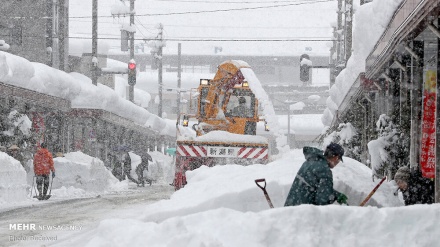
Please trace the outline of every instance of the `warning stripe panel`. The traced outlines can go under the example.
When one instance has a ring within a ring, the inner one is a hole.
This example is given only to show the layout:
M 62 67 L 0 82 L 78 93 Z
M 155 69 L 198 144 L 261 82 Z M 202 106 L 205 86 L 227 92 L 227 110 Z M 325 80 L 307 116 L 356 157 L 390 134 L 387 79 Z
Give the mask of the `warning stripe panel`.
M 257 159 L 268 159 L 268 149 L 266 148 L 248 147 L 242 147 L 238 150 L 236 158 Z M 177 152 L 180 156 L 199 157 L 207 157 L 207 151 L 209 147 L 208 146 L 184 145 L 179 145 L 177 148 Z
M 202 146 L 196 146 L 190 145 L 192 146 L 186 145 L 180 145 L 177 147 L 177 151 L 181 156 L 200 157 L 205 157 L 207 156 L 207 152 L 205 148 Z
M 241 158 L 262 159 L 267 159 L 268 157 L 268 149 L 266 148 L 250 148 L 242 147 L 238 153 L 238 157 Z

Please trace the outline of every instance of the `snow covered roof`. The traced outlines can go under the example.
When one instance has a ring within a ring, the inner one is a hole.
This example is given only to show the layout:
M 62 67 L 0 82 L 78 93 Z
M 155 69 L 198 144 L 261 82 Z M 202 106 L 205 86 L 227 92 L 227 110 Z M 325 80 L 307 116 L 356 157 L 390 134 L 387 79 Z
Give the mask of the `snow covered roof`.
M 329 126 L 336 114 L 336 111 L 340 106 L 361 72 L 365 72 L 366 67 L 365 66 L 366 60 L 384 31 L 397 8 L 398 8 L 403 0 L 392 0 L 388 1 L 374 1 L 357 7 L 354 15 L 353 24 L 353 52 L 347 63 L 346 68 L 342 70 L 336 78 L 335 83 L 330 90 L 330 95 L 327 101 L 327 108 L 324 112 L 323 117 L 323 121 L 324 125 Z M 375 16 L 375 18 L 371 18 L 371 16 Z
M 175 122 L 170 120 L 163 119 L 151 113 L 147 110 L 119 96 L 113 89 L 101 84 L 93 85 L 90 78 L 78 73 L 69 74 L 40 63 L 33 63 L 23 58 L 4 52 L 0 51 L 0 81 L 4 83 L 28 89 L 45 94 L 62 98 L 71 101 L 71 108 L 77 108 L 100 109 L 113 113 L 121 117 L 128 119 L 141 126 L 154 130 L 163 135 L 176 136 L 176 131 Z

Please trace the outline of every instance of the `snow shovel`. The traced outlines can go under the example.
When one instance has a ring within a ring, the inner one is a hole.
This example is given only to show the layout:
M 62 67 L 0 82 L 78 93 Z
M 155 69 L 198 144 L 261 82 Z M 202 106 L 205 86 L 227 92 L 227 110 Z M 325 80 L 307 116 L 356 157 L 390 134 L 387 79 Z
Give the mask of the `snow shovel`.
M 266 188 L 266 182 L 264 178 L 260 179 L 256 179 L 255 182 L 258 187 L 262 189 L 268 203 L 270 207 L 270 208 L 274 208 L 274 207 L 268 194 L 265 188 Z M 264 182 L 264 186 L 262 186 L 258 183 L 261 183 Z
M 381 185 L 385 180 L 387 178 L 386 176 L 383 178 L 382 179 L 369 194 L 362 202 L 360 205 L 361 207 L 364 206 L 373 195 L 376 191 Z

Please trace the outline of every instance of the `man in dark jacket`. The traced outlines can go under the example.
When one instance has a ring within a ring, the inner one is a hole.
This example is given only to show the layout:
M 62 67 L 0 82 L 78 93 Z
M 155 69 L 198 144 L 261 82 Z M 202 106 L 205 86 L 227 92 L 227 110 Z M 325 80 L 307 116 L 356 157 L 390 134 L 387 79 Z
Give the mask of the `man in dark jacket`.
M 345 150 L 339 145 L 335 143 L 331 143 L 326 149 L 325 152 L 316 148 L 310 147 L 304 147 L 303 150 L 306 160 L 299 170 L 294 180 L 288 195 L 284 206 L 294 206 L 303 204 L 324 205 L 328 205 L 333 203 L 336 201 L 341 204 L 347 203 L 347 196 L 333 189 L 333 179 L 331 169 L 335 167 L 341 160 Z
M 151 187 L 152 182 L 153 181 L 147 178 L 144 178 L 144 173 L 145 169 L 147 172 L 148 170 L 149 161 L 153 161 L 151 156 L 147 153 L 145 151 L 145 153 L 141 155 L 141 162 L 136 168 L 136 173 L 138 177 L 138 180 L 139 184 L 137 185 L 144 187 L 145 185 L 145 181 L 147 181 L 150 185 Z
M 410 168 L 405 166 L 406 167 L 400 167 L 396 173 L 394 179 L 403 195 L 405 205 L 424 204 L 430 204 L 434 203 L 434 181 L 427 178 L 423 178 L 421 173 L 418 169 L 411 171 Z
M 131 176 L 132 165 L 131 162 L 131 158 L 128 151 L 123 154 L 123 171 L 125 176 L 130 180 L 137 184 L 139 184 L 139 182 Z

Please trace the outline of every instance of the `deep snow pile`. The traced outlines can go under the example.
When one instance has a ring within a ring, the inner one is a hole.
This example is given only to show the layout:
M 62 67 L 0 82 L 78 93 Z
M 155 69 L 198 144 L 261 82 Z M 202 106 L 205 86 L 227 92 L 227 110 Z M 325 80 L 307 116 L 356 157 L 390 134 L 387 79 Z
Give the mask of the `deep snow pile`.
M 26 182 L 26 173 L 23 167 L 20 162 L 3 152 L 0 152 L 0 205 L 2 204 L 19 202 L 27 199 L 27 190 L 28 186 Z
M 54 178 L 52 186 L 52 192 L 54 198 L 61 197 L 73 197 L 84 196 L 116 190 L 124 190 L 128 189 L 128 184 L 119 182 L 104 165 L 103 161 L 97 158 L 91 157 L 79 151 L 64 154 L 64 157 L 60 157 L 54 158 L 54 164 L 56 177 Z M 32 185 L 34 173 L 32 164 L 28 176 L 28 183 Z
M 366 246 L 389 246 L 393 247 L 408 246 L 414 247 L 423 246 L 437 246 L 440 232 L 440 205 L 419 205 L 404 207 L 401 198 L 393 195 L 397 185 L 393 182 L 384 182 L 365 207 L 356 206 L 366 197 L 379 181 L 372 181 L 371 170 L 364 165 L 347 157 L 333 171 L 335 188 L 348 195 L 350 206 L 331 205 L 327 206 L 304 205 L 293 207 L 282 207 L 291 184 L 296 173 L 305 159 L 301 150 L 293 150 L 278 160 L 267 165 L 242 166 L 230 165 L 200 168 L 188 173 L 188 186 L 174 193 L 169 200 L 163 200 L 145 207 L 143 216 L 139 219 L 108 219 L 101 222 L 91 240 L 83 240 L 82 246 L 109 246 L 115 243 L 119 246 L 152 246 L 226 246 L 230 247 L 255 246 Z M 275 208 L 270 209 L 261 189 L 256 186 L 254 179 L 265 178 L 267 182 L 266 188 Z
M 52 195 L 51 199 L 59 199 L 83 197 L 93 196 L 99 194 L 111 193 L 115 191 L 124 191 L 130 189 L 129 180 L 118 181 L 105 166 L 101 160 L 78 151 L 78 152 L 65 153 L 64 157 L 58 157 L 54 158 L 55 171 L 56 176 L 53 181 L 51 193 Z M 21 164 L 16 160 L 4 152 L 0 152 L 0 205 L 6 207 L 12 206 L 15 203 L 25 204 L 38 200 L 34 198 L 30 198 L 30 191 L 32 188 L 32 195 L 36 194 L 35 181 L 32 160 L 28 161 L 29 172 L 27 173 Z M 149 170 L 144 172 L 144 177 L 151 179 L 153 183 L 168 184 L 172 182 L 174 175 L 174 157 L 163 154 L 157 151 L 149 152 L 152 157 L 153 161 L 149 162 Z M 132 160 L 132 177 L 137 178 L 135 171 L 136 167 L 140 162 L 140 156 L 131 152 Z
M 148 206 L 145 211 L 143 219 L 149 221 L 161 221 L 174 216 L 181 216 L 222 207 L 229 208 L 243 212 L 250 211 L 256 212 L 269 208 L 261 190 L 255 184 L 254 179 L 265 178 L 267 183 L 267 190 L 274 206 L 279 207 L 283 206 L 294 177 L 305 159 L 301 149 L 296 149 L 287 154 L 283 158 L 265 165 L 242 166 L 238 165 L 217 166 L 210 168 L 203 166 L 193 171 L 186 172 L 188 183 L 185 188 L 174 193 L 170 199 Z M 379 181 L 372 181 L 370 169 L 361 163 L 344 156 L 344 161 L 332 170 L 334 179 L 334 188 L 339 191 L 348 195 L 348 205 L 359 205 Z M 382 207 L 399 206 L 404 204 L 398 197 L 392 196 L 397 187 L 393 181 L 383 184 L 367 204 Z
M 340 247 L 368 247 L 375 246 L 402 247 L 438 246 L 438 237 L 440 232 L 439 213 L 440 205 L 422 205 L 411 207 L 388 208 L 362 207 L 320 206 L 302 205 L 294 207 L 283 207 L 257 212 L 242 212 L 226 208 L 221 208 L 181 217 L 170 218 L 163 222 L 159 223 L 134 220 L 111 219 L 102 221 L 97 234 L 91 241 L 83 246 L 90 247 L 119 246 L 147 246 L 151 247 L 172 246 L 212 246 L 219 247 L 268 246 Z
M 101 192 L 110 190 L 118 181 L 104 165 L 103 161 L 97 158 L 89 156 L 79 151 L 65 154 L 65 157 L 59 157 L 54 159 L 55 167 L 57 176 L 54 180 L 53 187 L 55 189 L 63 187 L 63 186 L 67 188 L 71 186 L 90 192 Z

